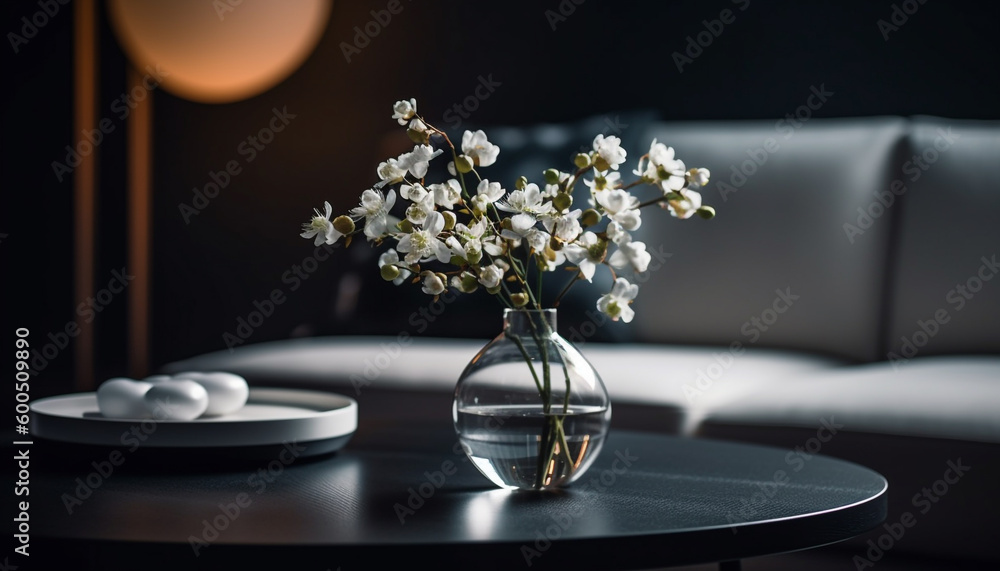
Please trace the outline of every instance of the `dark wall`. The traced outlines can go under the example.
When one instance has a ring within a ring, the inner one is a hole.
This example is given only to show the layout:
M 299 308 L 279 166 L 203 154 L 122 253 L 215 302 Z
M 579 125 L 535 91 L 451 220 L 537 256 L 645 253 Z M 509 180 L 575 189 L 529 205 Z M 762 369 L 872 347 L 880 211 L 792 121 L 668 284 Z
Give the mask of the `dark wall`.
M 415 288 L 395 288 L 377 279 L 374 251 L 363 243 L 335 251 L 298 283 L 287 275 L 314 250 L 298 234 L 299 225 L 326 199 L 338 210 L 348 209 L 375 180 L 375 165 L 410 144 L 390 116 L 390 104 L 401 98 L 417 97 L 420 111 L 456 134 L 471 126 L 560 122 L 646 109 L 670 120 L 778 118 L 794 111 L 819 85 L 837 94 L 814 115 L 822 117 L 929 114 L 955 118 L 999 119 L 1000 42 L 994 29 L 1000 10 L 994 2 L 923 2 L 715 0 L 615 1 L 409 2 L 347 59 L 343 49 L 388 1 L 335 1 L 328 28 L 316 51 L 298 71 L 276 88 L 245 101 L 217 106 L 188 102 L 159 89 L 155 94 L 154 129 L 153 364 L 227 347 L 223 337 L 276 289 L 285 299 L 245 341 L 251 343 L 304 335 L 367 333 L 489 336 L 499 330 L 499 306 L 484 297 L 458 302 L 422 331 L 409 318 L 428 299 Z M 19 268 L 27 278 L 15 280 L 16 318 L 43 336 L 75 318 L 71 284 L 72 224 L 71 182 L 55 180 L 49 164 L 73 141 L 71 87 L 72 11 L 67 7 L 16 53 L 5 47 L 3 167 L 4 183 L 0 251 L 5 269 Z M 124 124 L 101 145 L 99 280 L 124 263 L 124 129 Z M 124 298 L 96 321 L 102 374 L 119 374 L 124 362 Z M 125 60 L 102 16 L 102 115 L 124 88 Z M 179 209 L 233 159 L 241 171 L 202 211 L 185 219 Z M 295 116 L 251 161 L 242 144 L 266 126 L 276 108 Z M 20 29 L 20 18 L 38 10 L 36 2 L 5 3 L 4 32 Z M 492 92 L 467 112 L 462 105 L 484 79 L 494 84 Z M 70 348 L 54 359 L 51 371 L 71 371 Z

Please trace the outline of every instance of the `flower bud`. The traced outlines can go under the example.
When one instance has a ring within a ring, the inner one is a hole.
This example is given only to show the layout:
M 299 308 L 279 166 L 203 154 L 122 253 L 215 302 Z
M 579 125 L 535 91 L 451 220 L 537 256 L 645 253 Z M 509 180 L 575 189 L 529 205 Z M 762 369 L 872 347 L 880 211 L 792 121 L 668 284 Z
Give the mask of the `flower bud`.
M 578 153 L 573 160 L 575 165 L 579 168 L 586 168 L 591 165 L 591 161 L 589 155 L 582 153 Z
M 591 208 L 584 211 L 581 216 L 580 221 L 581 225 L 585 227 L 593 226 L 597 224 L 601 221 L 602 217 L 600 213 L 594 209 Z
M 429 133 L 426 131 L 422 131 L 411 128 L 408 128 L 406 132 L 409 139 L 413 142 L 417 144 L 427 144 L 429 140 Z
M 445 223 L 444 230 L 450 230 L 454 229 L 457 221 L 457 217 L 453 212 L 445 210 L 442 213 Z
M 611 167 L 609 163 L 605 159 L 599 155 L 595 155 L 593 164 L 596 169 L 601 172 L 609 170 Z
M 401 232 L 408 233 L 413 233 L 413 226 L 411 222 L 407 219 L 403 219 L 397 223 L 397 227 Z
M 478 289 L 479 283 L 475 275 L 467 272 L 464 272 L 458 280 L 459 284 L 459 290 L 465 293 L 472 293 Z
M 502 287 L 502 286 L 498 285 L 492 288 L 487 288 L 487 292 L 492 295 L 496 295 L 497 294 L 501 291 Z
M 557 258 L 556 250 L 551 245 L 547 245 L 545 249 L 543 254 L 546 259 L 551 262 L 554 262 Z
M 701 206 L 696 210 L 696 214 L 700 217 L 707 220 L 715 217 L 716 213 L 714 208 L 710 206 Z
M 421 279 L 423 283 L 422 291 L 427 294 L 436 296 L 439 295 L 445 291 L 447 287 L 447 277 L 442 274 L 429 271 L 421 272 Z
M 467 173 L 472 171 L 474 167 L 474 163 L 468 156 L 464 155 L 459 155 L 455 161 L 455 166 L 458 172 L 463 173 Z
M 387 281 L 391 281 L 397 278 L 400 274 L 400 270 L 394 265 L 390 264 L 385 264 L 380 269 L 380 273 L 382 278 Z
M 520 176 L 515 183 L 515 188 L 518 190 L 523 190 L 528 184 L 528 179 L 524 176 Z
M 528 302 L 529 298 L 527 294 L 522 292 L 511 294 L 511 301 L 515 307 L 521 307 L 525 306 Z
M 483 255 L 482 252 L 482 248 L 478 246 L 478 244 L 474 242 L 468 242 L 465 247 L 466 258 L 468 262 L 474 264 L 478 264 L 481 260 Z
M 567 193 L 558 193 L 553 197 L 552 202 L 556 209 L 561 212 L 566 210 L 573 204 L 573 200 L 571 195 Z
M 597 242 L 588 248 L 588 254 L 592 259 L 599 260 L 603 260 L 606 256 L 608 244 L 606 240 L 599 238 Z
M 333 225 L 334 229 L 342 234 L 347 235 L 353 233 L 355 229 L 354 221 L 350 217 L 343 215 L 334 218 Z
M 549 168 L 542 173 L 547 184 L 558 184 L 560 181 L 560 172 L 556 169 Z

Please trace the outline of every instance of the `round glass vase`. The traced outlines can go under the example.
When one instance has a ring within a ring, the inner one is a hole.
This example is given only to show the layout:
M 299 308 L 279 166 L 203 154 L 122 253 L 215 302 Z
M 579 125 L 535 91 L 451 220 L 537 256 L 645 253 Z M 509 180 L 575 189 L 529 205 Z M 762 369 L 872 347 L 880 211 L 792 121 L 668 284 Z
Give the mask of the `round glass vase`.
M 471 461 L 491 482 L 503 489 L 544 490 L 568 486 L 587 471 L 599 453 L 610 425 L 611 406 L 606 389 L 598 373 L 577 348 L 557 333 L 556 310 L 505 309 L 502 332 L 475 355 L 462 373 L 456 385 L 453 406 L 454 426 L 462 446 Z

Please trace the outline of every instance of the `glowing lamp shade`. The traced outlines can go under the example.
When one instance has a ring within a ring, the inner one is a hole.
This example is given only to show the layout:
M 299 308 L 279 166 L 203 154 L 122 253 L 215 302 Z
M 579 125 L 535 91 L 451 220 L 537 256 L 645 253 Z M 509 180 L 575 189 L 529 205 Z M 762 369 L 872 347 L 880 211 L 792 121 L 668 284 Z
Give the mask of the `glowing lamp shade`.
M 112 27 L 127 56 L 138 69 L 143 70 L 148 66 L 161 74 L 161 87 L 175 95 L 189 100 L 207 103 L 224 103 L 246 99 L 269 89 L 287 78 L 306 60 L 320 39 L 328 21 L 333 0 L 217 0 L 213 2 L 202 0 L 108 0 L 108 11 Z

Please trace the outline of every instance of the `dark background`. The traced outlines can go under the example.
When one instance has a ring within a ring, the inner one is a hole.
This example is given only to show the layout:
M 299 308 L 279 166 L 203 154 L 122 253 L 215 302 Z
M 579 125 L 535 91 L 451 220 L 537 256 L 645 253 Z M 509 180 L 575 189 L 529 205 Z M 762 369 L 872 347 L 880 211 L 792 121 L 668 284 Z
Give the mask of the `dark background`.
M 499 306 L 481 294 L 457 303 L 424 331 L 416 331 L 407 318 L 428 300 L 417 287 L 397 288 L 378 279 L 374 251 L 363 243 L 335 251 L 295 292 L 280 278 L 314 249 L 298 236 L 299 226 L 326 199 L 340 212 L 355 205 L 361 191 L 374 183 L 377 163 L 411 146 L 390 115 L 393 101 L 414 96 L 422 113 L 449 128 L 444 112 L 473 93 L 482 75 L 501 84 L 454 134 L 475 126 L 559 123 L 647 110 L 666 120 L 715 119 L 778 119 L 808 98 L 810 86 L 824 85 L 837 94 L 815 114 L 824 117 L 928 114 L 952 118 L 1000 119 L 1000 41 L 996 29 L 1000 8 L 993 2 L 929 0 L 925 3 L 859 0 L 815 1 L 712 0 L 610 1 L 403 2 L 404 9 L 348 64 L 341 49 L 386 1 L 336 1 L 322 42 L 303 66 L 279 86 L 245 101 L 214 105 L 188 102 L 160 89 L 154 95 L 154 164 L 152 365 L 225 348 L 222 337 L 277 287 L 288 297 L 246 342 L 253 343 L 299 336 L 338 334 L 397 334 L 490 337 L 499 331 Z M 2 172 L 4 205 L 0 209 L 0 252 L 5 281 L 5 339 L 15 327 L 29 327 L 38 341 L 76 318 L 73 294 L 72 177 L 57 182 L 50 166 L 77 140 L 72 121 L 72 8 L 67 5 L 16 54 L 4 45 Z M 125 127 L 120 125 L 100 146 L 98 214 L 97 288 L 125 263 Z M 240 159 L 237 145 L 266 125 L 274 108 L 285 108 L 297 117 L 188 225 L 177 209 L 231 159 Z M 125 298 L 121 295 L 96 319 L 98 379 L 125 373 Z M 127 62 L 101 7 L 99 117 L 111 116 L 110 103 L 123 94 Z M 727 7 L 737 17 L 680 73 L 672 58 Z M 51 393 L 69 384 L 73 369 L 72 349 L 64 351 L 43 371 Z M 37 2 L 5 2 L 3 33 L 20 30 L 20 19 L 38 10 Z M 904 4 L 920 8 L 886 40 L 876 23 Z M 600 335 L 627 335 L 619 327 Z

